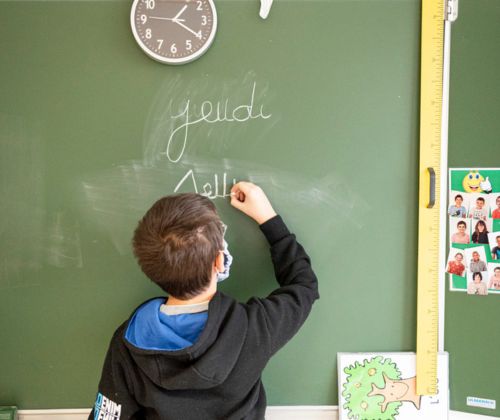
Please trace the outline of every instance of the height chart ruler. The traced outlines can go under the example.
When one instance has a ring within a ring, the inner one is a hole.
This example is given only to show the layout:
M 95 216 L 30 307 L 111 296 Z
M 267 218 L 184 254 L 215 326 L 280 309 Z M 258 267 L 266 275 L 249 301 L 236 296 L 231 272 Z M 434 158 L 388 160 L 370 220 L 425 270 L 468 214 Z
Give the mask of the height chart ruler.
M 418 395 L 433 395 L 437 393 L 437 351 L 443 349 L 444 303 L 444 265 L 446 222 L 446 207 L 447 147 L 449 60 L 450 22 L 457 18 L 457 0 L 422 0 L 421 71 L 420 136 L 419 194 L 418 278 L 417 311 L 417 341 L 416 390 Z

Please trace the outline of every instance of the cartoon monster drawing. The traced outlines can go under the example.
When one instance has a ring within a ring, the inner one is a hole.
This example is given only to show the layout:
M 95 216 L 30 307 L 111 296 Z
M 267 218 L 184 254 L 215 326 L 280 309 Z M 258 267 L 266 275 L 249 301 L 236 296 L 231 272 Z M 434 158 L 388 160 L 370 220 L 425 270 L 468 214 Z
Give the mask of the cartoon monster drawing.
M 405 402 L 411 402 L 418 411 L 420 409 L 421 397 L 416 394 L 416 377 L 401 379 L 402 375 L 396 364 L 389 359 L 382 356 L 376 356 L 369 360 L 365 359 L 361 365 L 358 361 L 343 370 L 347 375 L 346 381 L 343 385 L 342 395 L 346 401 L 343 408 L 348 410 L 348 419 L 367 420 L 395 420 L 399 412 L 399 407 Z

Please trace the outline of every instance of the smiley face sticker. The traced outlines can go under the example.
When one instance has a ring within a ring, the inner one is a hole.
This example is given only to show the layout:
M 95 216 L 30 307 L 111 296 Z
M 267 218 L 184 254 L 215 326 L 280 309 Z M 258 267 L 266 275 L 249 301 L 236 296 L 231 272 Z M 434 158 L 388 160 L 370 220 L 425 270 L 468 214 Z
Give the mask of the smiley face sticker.
M 464 178 L 462 184 L 465 192 L 474 193 L 478 193 L 483 192 L 482 188 L 481 187 L 481 183 L 485 181 L 484 180 L 483 176 L 477 171 L 470 171 Z

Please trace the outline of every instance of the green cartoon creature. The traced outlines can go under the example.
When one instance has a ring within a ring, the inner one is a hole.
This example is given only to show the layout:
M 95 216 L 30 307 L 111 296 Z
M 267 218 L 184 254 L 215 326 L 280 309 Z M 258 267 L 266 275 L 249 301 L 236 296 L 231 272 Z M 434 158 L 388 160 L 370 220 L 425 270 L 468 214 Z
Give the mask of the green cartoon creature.
M 382 356 L 376 356 L 369 360 L 365 359 L 362 365 L 358 361 L 343 370 L 347 375 L 346 381 L 343 385 L 342 395 L 346 401 L 343 408 L 348 410 L 348 419 L 365 420 L 395 420 L 399 413 L 398 408 L 405 402 L 411 402 L 416 409 L 420 409 L 421 396 L 416 394 L 416 377 L 401 379 L 401 373 L 396 364 L 389 359 Z

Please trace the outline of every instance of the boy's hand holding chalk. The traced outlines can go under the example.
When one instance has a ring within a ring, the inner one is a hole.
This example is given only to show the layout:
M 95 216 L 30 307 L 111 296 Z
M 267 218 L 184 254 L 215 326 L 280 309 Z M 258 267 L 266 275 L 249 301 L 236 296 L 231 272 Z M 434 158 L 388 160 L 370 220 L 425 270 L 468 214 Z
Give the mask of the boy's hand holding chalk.
M 232 187 L 231 192 L 231 205 L 246 214 L 253 219 L 260 225 L 277 215 L 267 197 L 261 188 L 254 184 L 249 182 L 239 182 Z

